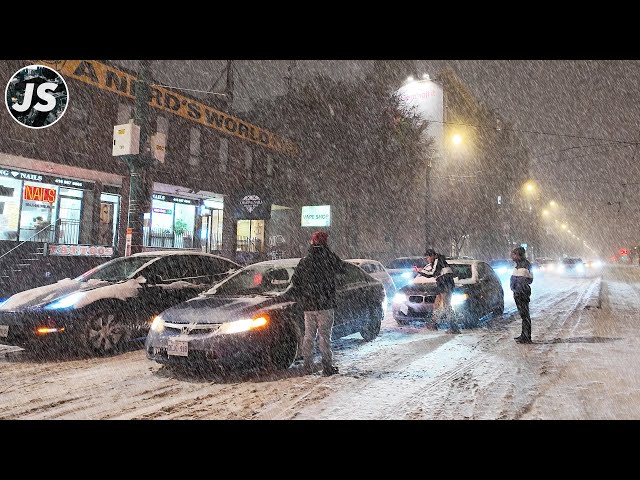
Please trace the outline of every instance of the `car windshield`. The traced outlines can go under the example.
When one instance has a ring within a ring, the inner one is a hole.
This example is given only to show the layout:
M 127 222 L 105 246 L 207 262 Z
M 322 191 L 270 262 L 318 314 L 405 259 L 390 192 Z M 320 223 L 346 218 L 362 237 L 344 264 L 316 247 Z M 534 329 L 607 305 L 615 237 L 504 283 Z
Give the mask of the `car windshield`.
M 144 265 L 149 262 L 158 258 L 157 256 L 131 256 L 114 259 L 92 269 L 75 279 L 79 281 L 84 282 L 94 279 L 115 282 L 129 279 Z
M 472 266 L 469 264 L 450 264 L 450 266 L 453 271 L 454 277 L 456 277 L 460 280 L 472 278 Z
M 416 257 L 418 258 L 399 258 L 391 261 L 387 267 L 387 268 L 392 269 L 410 269 L 415 265 L 421 268 L 426 265 L 426 260 L 422 258 Z
M 295 266 L 275 266 L 272 264 L 257 264 L 246 267 L 206 292 L 206 294 L 229 295 L 251 295 L 272 294 L 283 292 L 290 285 L 290 281 L 294 271 Z

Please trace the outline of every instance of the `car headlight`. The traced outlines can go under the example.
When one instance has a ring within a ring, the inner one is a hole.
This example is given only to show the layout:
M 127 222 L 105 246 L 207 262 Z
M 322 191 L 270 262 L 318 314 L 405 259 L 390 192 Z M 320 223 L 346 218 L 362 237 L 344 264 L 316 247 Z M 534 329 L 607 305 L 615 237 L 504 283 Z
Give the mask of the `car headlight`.
M 452 305 L 460 305 L 464 303 L 467 299 L 468 298 L 468 294 L 464 293 L 456 293 L 452 295 L 451 302 Z
M 228 334 L 244 332 L 252 330 L 263 327 L 269 323 L 269 318 L 265 315 L 261 315 L 251 319 L 243 319 L 235 321 L 223 323 L 217 332 L 221 334 Z
M 49 310 L 56 309 L 60 309 L 71 308 L 77 303 L 85 296 L 85 292 L 76 292 L 66 296 L 52 302 L 44 306 L 43 308 Z
M 162 315 L 157 315 L 153 320 L 150 329 L 153 331 L 157 333 L 161 333 L 164 329 L 165 327 L 165 323 L 161 316 Z
M 509 272 L 507 267 L 500 267 L 497 269 L 497 273 L 503 275 Z
M 401 274 L 402 278 L 404 278 L 409 279 L 407 278 L 412 278 L 414 274 L 411 272 L 405 272 Z
M 584 270 L 584 266 L 580 264 L 579 263 L 576 267 L 576 271 L 579 272 L 585 271 Z
M 564 265 L 558 265 L 557 267 L 557 271 L 559 272 L 563 272 L 565 269 Z
M 396 303 L 400 303 L 408 301 L 408 297 L 406 294 L 402 293 L 396 293 L 393 299 L 393 302 Z

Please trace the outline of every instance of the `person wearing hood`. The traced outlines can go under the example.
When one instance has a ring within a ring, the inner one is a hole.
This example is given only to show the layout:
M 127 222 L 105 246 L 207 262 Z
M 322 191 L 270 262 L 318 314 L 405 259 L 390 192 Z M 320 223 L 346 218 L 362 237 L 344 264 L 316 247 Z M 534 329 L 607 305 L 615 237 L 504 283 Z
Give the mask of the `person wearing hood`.
M 522 327 L 521 334 L 513 339 L 518 343 L 525 344 L 531 344 L 531 320 L 529 310 L 529 306 L 531 291 L 530 285 L 533 281 L 533 276 L 530 263 L 525 257 L 526 252 L 524 248 L 520 246 L 513 249 L 511 253 L 511 258 L 516 263 L 510 281 L 510 287 L 512 291 L 517 308 L 522 320 Z
M 336 307 L 336 275 L 346 273 L 345 263 L 328 247 L 328 233 L 319 231 L 313 233 L 308 253 L 298 264 L 291 280 L 296 293 L 296 300 L 304 311 L 305 325 L 305 333 L 302 347 L 303 359 L 303 367 L 306 373 L 312 373 L 314 342 L 317 334 L 322 359 L 323 375 L 327 376 L 338 373 L 338 368 L 332 364 L 331 336 L 334 320 L 334 311 Z

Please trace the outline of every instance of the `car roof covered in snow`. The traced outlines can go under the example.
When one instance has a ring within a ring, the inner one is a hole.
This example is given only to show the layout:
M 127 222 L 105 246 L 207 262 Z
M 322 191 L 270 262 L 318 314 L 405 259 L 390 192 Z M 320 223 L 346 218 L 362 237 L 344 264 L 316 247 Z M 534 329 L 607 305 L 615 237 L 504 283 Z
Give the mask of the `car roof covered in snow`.
M 151 257 L 161 256 L 182 255 L 192 255 L 212 257 L 217 258 L 221 258 L 230 261 L 234 261 L 224 257 L 217 255 L 203 252 L 184 250 L 164 250 L 160 251 L 152 251 L 142 252 L 131 255 L 131 256 L 140 257 L 148 256 Z
M 245 268 L 256 266 L 262 266 L 271 265 L 275 268 L 280 268 L 295 267 L 299 262 L 302 258 L 288 258 L 286 259 L 268 260 L 247 265 Z
M 367 262 L 376 263 L 382 263 L 377 260 L 371 259 L 356 258 L 358 259 L 346 259 L 345 261 L 358 265 L 361 263 Z

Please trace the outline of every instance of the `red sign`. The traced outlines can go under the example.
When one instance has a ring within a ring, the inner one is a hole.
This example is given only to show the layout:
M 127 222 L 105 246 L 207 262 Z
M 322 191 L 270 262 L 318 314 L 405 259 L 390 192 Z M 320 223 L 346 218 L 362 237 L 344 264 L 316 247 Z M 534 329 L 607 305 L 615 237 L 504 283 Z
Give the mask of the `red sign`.
M 56 189 L 50 189 L 50 188 L 27 185 L 25 185 L 24 193 L 23 196 L 24 200 L 39 201 L 43 202 L 54 203 L 56 198 Z
M 113 256 L 113 247 L 80 245 L 49 245 L 49 255 L 68 256 Z

